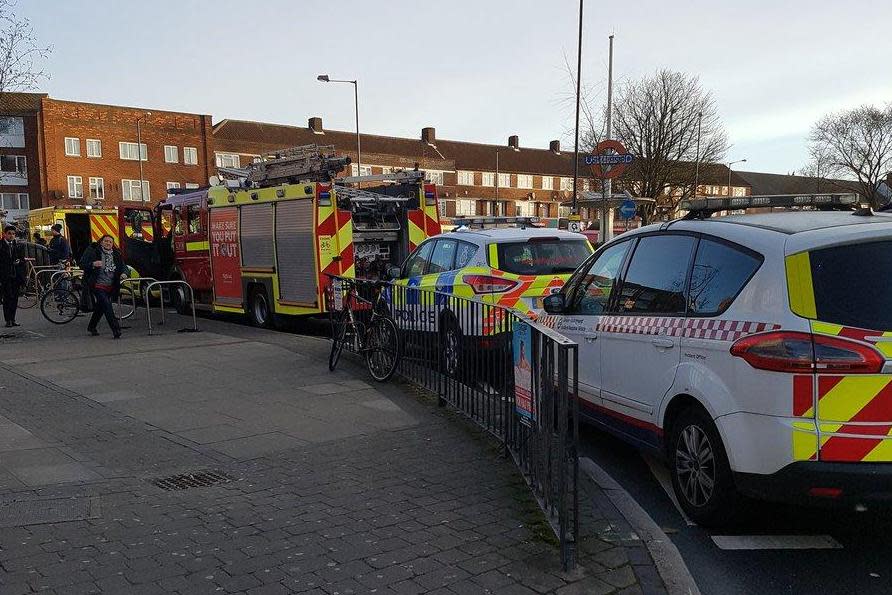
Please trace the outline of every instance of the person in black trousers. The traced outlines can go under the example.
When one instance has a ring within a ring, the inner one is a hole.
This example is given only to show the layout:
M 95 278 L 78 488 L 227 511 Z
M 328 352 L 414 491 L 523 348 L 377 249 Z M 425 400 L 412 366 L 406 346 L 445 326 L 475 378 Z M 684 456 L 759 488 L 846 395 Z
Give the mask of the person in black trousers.
M 94 299 L 94 308 L 87 329 L 91 335 L 95 336 L 99 334 L 96 327 L 104 314 L 115 339 L 121 338 L 121 328 L 113 309 L 113 303 L 119 291 L 121 277 L 126 276 L 127 270 L 120 252 L 114 245 L 114 239 L 109 235 L 104 235 L 99 242 L 93 243 L 86 249 L 79 263 L 84 272 L 83 281 L 85 290 L 92 291 Z
M 3 238 L 0 242 L 0 293 L 2 293 L 4 319 L 6 328 L 21 326 L 15 321 L 20 289 L 25 280 L 23 255 L 22 248 L 16 240 L 16 227 L 12 225 L 4 226 Z

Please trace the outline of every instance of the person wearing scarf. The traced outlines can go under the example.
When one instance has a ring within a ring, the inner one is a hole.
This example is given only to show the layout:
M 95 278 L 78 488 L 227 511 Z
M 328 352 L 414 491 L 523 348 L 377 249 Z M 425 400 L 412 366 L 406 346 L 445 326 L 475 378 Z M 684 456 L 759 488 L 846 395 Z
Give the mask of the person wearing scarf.
M 114 245 L 114 238 L 109 235 L 104 235 L 99 242 L 91 244 L 84 253 L 79 264 L 84 271 L 84 281 L 85 290 L 92 291 L 94 302 L 94 309 L 88 325 L 88 332 L 94 336 L 98 335 L 97 325 L 104 314 L 115 339 L 119 339 L 121 335 L 121 328 L 118 320 L 114 313 L 113 304 L 119 291 L 121 277 L 127 275 L 127 268 L 120 253 Z

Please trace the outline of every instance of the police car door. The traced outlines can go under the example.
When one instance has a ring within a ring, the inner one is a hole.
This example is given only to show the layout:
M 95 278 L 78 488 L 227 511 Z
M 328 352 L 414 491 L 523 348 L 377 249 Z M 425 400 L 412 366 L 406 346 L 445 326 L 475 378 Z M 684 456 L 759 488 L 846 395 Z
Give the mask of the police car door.
M 425 280 L 434 246 L 436 240 L 428 240 L 420 245 L 408 258 L 401 272 L 401 278 L 397 284 L 406 286 L 405 291 L 397 291 L 393 298 L 395 318 L 398 326 L 406 330 L 426 330 L 436 328 L 429 318 L 435 315 L 430 305 L 430 296 L 424 291 L 419 291 L 427 285 Z
M 611 306 L 610 314 L 602 318 L 599 330 L 603 384 L 602 389 L 603 406 L 613 414 L 615 427 L 630 437 L 649 444 L 655 442 L 658 436 L 655 413 L 662 399 L 672 385 L 680 359 L 680 342 L 686 314 L 686 296 L 690 265 L 697 239 L 690 234 L 664 234 L 639 236 Z
M 622 241 L 603 249 L 585 271 L 577 271 L 564 290 L 565 300 L 565 312 L 554 317 L 554 329 L 578 343 L 579 353 L 579 379 L 580 405 L 587 416 L 597 419 L 601 416 L 601 400 L 600 395 L 602 382 L 601 365 L 601 343 L 598 329 L 600 321 L 606 312 L 624 261 L 632 241 Z M 548 316 L 542 321 L 551 324 Z

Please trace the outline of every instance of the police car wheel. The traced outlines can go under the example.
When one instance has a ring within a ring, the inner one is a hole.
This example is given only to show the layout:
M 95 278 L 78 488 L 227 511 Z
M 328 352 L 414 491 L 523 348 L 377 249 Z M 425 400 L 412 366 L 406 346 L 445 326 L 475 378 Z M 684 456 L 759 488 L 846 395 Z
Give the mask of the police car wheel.
M 701 408 L 689 408 L 683 412 L 672 422 L 668 445 L 668 451 L 674 492 L 680 505 L 687 515 L 699 524 L 706 526 L 721 526 L 733 521 L 737 498 L 729 463 L 721 439 L 713 422 Z
M 442 326 L 440 339 L 441 345 L 441 369 L 447 376 L 454 377 L 458 377 L 461 373 L 462 365 L 461 361 L 462 355 L 462 338 L 461 331 L 455 321 L 450 318 L 446 318 Z

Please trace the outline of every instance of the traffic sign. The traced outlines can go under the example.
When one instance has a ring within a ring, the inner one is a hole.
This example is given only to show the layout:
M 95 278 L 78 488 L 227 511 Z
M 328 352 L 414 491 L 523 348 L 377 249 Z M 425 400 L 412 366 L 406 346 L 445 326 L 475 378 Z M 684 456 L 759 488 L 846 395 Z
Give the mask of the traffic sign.
M 619 141 L 613 140 L 605 140 L 598 143 L 593 154 L 585 156 L 585 163 L 590 166 L 594 176 L 601 179 L 618 177 L 634 160 L 634 156 L 627 152 L 625 148 Z
M 636 215 L 637 209 L 635 202 L 633 200 L 625 199 L 619 208 L 619 212 L 620 216 L 624 219 L 630 219 Z

